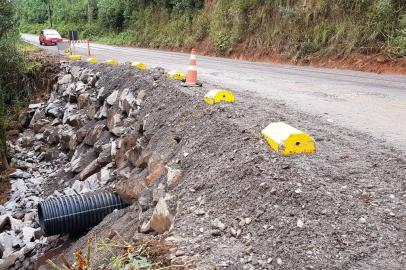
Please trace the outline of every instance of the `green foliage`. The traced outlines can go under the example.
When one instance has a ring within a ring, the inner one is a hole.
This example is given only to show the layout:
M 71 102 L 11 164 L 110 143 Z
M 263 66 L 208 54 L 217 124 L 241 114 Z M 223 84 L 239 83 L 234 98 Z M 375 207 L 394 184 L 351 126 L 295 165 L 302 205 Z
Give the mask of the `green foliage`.
M 0 0 L 0 160 L 1 164 L 0 169 L 5 169 L 8 165 L 6 159 L 6 151 L 7 149 L 5 135 L 5 114 L 6 106 L 9 106 L 13 99 L 21 93 L 17 91 L 19 76 L 21 74 L 22 66 L 21 56 L 16 46 L 19 35 L 15 28 L 17 20 L 14 3 L 13 1 L 5 0 Z
M 391 52 L 397 56 L 402 57 L 406 56 L 406 29 L 402 29 L 404 30 L 399 31 L 398 35 L 394 37 L 389 40 L 389 47 Z
M 401 55 L 404 36 L 401 29 L 406 29 L 406 2 L 402 0 L 307 0 L 308 6 L 303 6 L 304 0 L 216 0 L 210 1 L 196 0 L 52 0 L 55 27 L 63 34 L 75 28 L 84 36 L 100 41 L 119 44 L 161 48 L 186 48 L 204 46 L 204 48 L 221 54 L 228 54 L 235 50 L 256 51 L 277 51 L 287 54 L 292 58 L 302 58 L 314 54 L 345 54 L 370 48 Z M 46 13 L 45 0 L 19 0 L 19 12 L 22 23 L 21 30 L 35 33 L 48 26 L 48 14 Z
M 17 89 L 18 84 L 23 68 L 23 59 L 17 47 L 19 35 L 15 28 L 17 20 L 15 13 L 14 5 L 12 1 L 4 0 L 0 0 L 0 82 L 1 94 L 3 97 L 6 104 L 11 103 L 15 96 L 20 95 L 20 93 Z
M 117 270 L 122 270 L 141 269 L 147 269 L 151 268 L 152 264 L 150 262 L 147 257 L 143 256 L 135 256 L 131 254 L 128 257 L 128 262 L 126 266 L 124 267 L 117 268 Z

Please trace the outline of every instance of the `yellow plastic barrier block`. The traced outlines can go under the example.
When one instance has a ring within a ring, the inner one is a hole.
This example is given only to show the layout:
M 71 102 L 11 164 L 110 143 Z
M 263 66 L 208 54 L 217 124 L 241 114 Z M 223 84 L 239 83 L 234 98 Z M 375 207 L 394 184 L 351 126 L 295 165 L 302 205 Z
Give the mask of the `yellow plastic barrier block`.
M 175 71 L 171 71 L 168 73 L 168 77 L 176 80 L 184 80 L 182 81 L 186 80 L 186 76 L 183 72 L 179 71 L 177 71 L 173 70 Z
M 281 122 L 272 123 L 263 129 L 261 133 L 266 140 L 274 151 L 280 154 L 287 156 L 297 154 L 312 154 L 316 153 L 316 146 L 315 142 L 311 136 L 306 133 L 299 130 L 285 123 Z
M 113 60 L 108 60 L 107 59 L 106 64 L 111 65 L 117 65 L 120 63 L 116 60 L 112 59 Z
M 81 55 L 69 55 L 68 58 L 69 60 L 76 61 L 81 60 Z
M 225 102 L 227 102 L 231 103 L 235 102 L 235 97 L 233 93 L 229 91 L 221 89 L 217 89 L 209 91 L 206 95 L 205 94 L 204 100 L 207 104 L 212 105 L 216 103 Z
M 131 66 L 140 70 L 147 70 L 147 65 L 143 63 L 137 62 L 133 62 L 131 65 Z
M 100 61 L 96 58 L 89 58 L 88 57 L 87 62 L 95 64 L 99 62 Z

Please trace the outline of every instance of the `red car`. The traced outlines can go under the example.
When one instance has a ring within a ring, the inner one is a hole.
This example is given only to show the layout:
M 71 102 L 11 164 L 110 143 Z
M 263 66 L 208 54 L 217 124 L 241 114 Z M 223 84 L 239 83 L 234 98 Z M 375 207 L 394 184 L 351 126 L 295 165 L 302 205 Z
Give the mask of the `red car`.
M 39 41 L 40 45 L 55 45 L 58 43 L 63 41 L 62 37 L 61 36 L 56 30 L 50 29 L 46 29 L 42 31 L 41 32 L 39 36 Z

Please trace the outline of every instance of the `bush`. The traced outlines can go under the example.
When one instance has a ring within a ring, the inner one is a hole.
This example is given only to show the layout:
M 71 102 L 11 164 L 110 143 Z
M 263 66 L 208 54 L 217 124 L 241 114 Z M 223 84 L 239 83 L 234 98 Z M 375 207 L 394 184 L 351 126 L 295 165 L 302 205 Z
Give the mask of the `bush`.
M 319 0 L 307 1 L 309 7 L 303 8 L 303 0 L 280 1 L 270 0 L 217 0 L 213 1 L 193 0 L 156 0 L 152 1 L 138 0 L 134 1 L 122 0 L 113 1 L 109 0 L 57 0 L 54 9 L 56 28 L 66 37 L 68 30 L 78 30 L 82 36 L 110 43 L 162 48 L 189 48 L 204 43 L 205 48 L 221 54 L 226 54 L 237 48 L 247 50 L 252 49 L 266 52 L 275 51 L 288 54 L 292 57 L 307 56 L 315 51 L 319 54 L 347 54 L 357 50 L 362 52 L 366 47 L 375 51 L 397 48 L 395 52 L 400 50 L 403 37 L 398 31 L 406 28 L 406 4 L 400 0 Z M 37 33 L 47 25 L 47 17 L 31 14 L 29 7 L 42 0 L 20 0 L 22 22 L 21 31 Z M 27 24 L 39 20 L 39 24 Z M 73 5 L 73 10 L 66 8 Z
M 389 44 L 389 49 L 388 47 L 389 52 L 397 56 L 401 57 L 406 56 L 406 29 L 403 30 L 398 32 L 400 33 L 395 37 L 390 39 Z

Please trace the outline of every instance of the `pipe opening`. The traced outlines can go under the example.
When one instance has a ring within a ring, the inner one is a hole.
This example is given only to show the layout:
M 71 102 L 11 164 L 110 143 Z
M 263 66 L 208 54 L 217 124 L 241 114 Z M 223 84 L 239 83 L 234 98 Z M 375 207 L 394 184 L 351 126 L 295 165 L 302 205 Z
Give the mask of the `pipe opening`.
M 74 234 L 82 232 L 95 226 L 103 220 L 105 216 L 111 213 L 116 209 L 122 209 L 128 206 L 121 199 L 116 193 L 102 192 L 92 193 L 69 196 L 63 196 L 56 198 L 50 198 L 43 201 L 38 204 L 38 213 L 40 226 L 45 236 L 70 233 L 70 234 Z
M 45 234 L 47 233 L 44 231 L 45 227 L 44 224 L 44 220 L 43 213 L 42 204 L 38 204 L 38 217 L 40 226 L 44 233 Z

